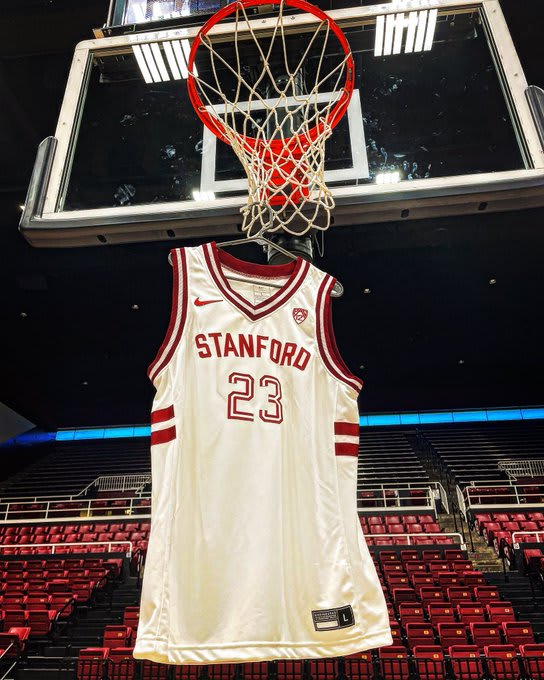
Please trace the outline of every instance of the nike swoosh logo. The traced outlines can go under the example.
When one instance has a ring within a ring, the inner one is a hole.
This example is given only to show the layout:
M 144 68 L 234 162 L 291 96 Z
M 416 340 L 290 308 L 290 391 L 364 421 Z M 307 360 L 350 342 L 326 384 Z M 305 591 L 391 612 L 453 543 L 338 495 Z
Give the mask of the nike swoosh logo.
M 215 300 L 201 300 L 197 297 L 194 301 L 195 306 L 203 306 L 219 302 L 223 301 L 221 299 Z

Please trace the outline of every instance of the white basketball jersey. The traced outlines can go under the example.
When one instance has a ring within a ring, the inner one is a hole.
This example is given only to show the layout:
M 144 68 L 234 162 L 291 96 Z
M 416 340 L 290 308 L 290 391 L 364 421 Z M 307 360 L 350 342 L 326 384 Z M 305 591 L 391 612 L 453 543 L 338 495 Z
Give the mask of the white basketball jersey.
M 171 664 L 238 662 L 339 656 L 392 644 L 385 599 L 356 514 L 356 489 L 359 419 L 356 399 L 362 383 L 349 372 L 339 355 L 331 328 L 330 293 L 335 280 L 301 258 L 286 265 L 255 265 L 238 260 L 211 243 L 200 247 L 173 250 L 174 282 L 172 313 L 167 335 L 148 373 L 156 389 L 151 418 L 152 492 L 152 525 L 143 584 L 135 657 Z

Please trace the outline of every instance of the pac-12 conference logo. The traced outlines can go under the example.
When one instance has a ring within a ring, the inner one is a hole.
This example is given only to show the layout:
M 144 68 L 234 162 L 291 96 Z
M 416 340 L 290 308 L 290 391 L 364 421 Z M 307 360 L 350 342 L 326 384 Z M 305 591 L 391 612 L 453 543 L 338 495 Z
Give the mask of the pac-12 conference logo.
M 308 314 L 308 310 L 306 309 L 298 308 L 294 308 L 293 311 L 293 317 L 297 324 L 300 324 L 307 318 Z

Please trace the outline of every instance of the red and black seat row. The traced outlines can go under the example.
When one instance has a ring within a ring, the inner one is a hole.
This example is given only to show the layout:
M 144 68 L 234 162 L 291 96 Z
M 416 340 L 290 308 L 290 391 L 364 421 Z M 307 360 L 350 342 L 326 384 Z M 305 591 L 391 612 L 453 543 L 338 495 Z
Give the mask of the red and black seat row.
M 133 550 L 146 550 L 150 531 L 150 522 L 104 523 L 89 523 L 58 525 L 37 525 L 17 527 L 13 526 L 0 526 L 0 555 L 27 555 L 52 554 L 51 544 L 55 545 L 54 554 L 65 554 L 87 552 L 97 553 L 106 552 L 108 547 L 105 543 L 114 542 L 131 542 Z M 92 545 L 66 545 L 66 544 L 88 543 Z
M 352 655 L 344 658 L 302 661 L 281 661 L 269 663 L 194 665 L 168 666 L 147 661 L 136 662 L 132 655 L 133 647 L 99 648 L 89 648 L 81 650 L 78 661 L 77 680 L 133 680 L 137 678 L 144 680 L 273 680 L 303 680 L 309 678 L 316 680 L 334 680 L 340 676 L 349 680 L 406 680 L 410 679 L 429 680 L 479 680 L 483 677 L 499 680 L 517 680 L 521 678 L 539 679 L 544 677 L 544 645 L 526 644 L 518 650 L 512 645 L 489 645 L 485 647 L 482 655 L 477 647 L 469 645 L 451 645 L 447 651 L 436 645 L 418 645 L 411 652 L 404 647 L 397 645 Z
M 541 512 L 499 512 L 495 513 L 479 513 L 475 514 L 474 519 L 476 528 L 479 534 L 483 536 L 489 546 L 493 547 L 498 556 L 500 554 L 501 542 L 504 539 L 508 544 L 513 545 L 513 532 L 535 532 L 544 531 L 544 514 Z M 527 534 L 517 537 L 520 542 L 538 542 L 537 534 Z M 540 538 L 541 542 L 544 537 L 544 533 Z
M 121 559 L 53 559 L 48 561 L 44 560 L 12 561 L 6 560 L 0 561 L 0 628 L 7 633 L 13 628 L 29 628 L 31 637 L 46 637 L 51 632 L 54 621 L 68 619 L 72 614 L 76 605 L 88 603 L 95 591 L 105 587 L 109 575 L 116 576 L 119 572 Z
M 442 530 L 435 517 L 428 515 L 395 515 L 375 516 L 359 515 L 359 519 L 364 533 L 368 535 L 383 534 L 389 534 L 394 535 L 408 533 L 416 534 L 433 533 L 440 533 Z
M 43 518 L 45 512 L 49 513 L 50 517 L 61 518 L 78 516 L 83 512 L 94 515 L 115 514 L 123 514 L 124 510 L 130 507 L 133 514 L 150 514 L 151 498 L 128 498 L 122 499 L 94 499 L 89 502 L 81 501 L 61 500 L 57 502 L 43 503 L 38 502 L 32 503 L 9 503 L 9 518 L 23 520 Z

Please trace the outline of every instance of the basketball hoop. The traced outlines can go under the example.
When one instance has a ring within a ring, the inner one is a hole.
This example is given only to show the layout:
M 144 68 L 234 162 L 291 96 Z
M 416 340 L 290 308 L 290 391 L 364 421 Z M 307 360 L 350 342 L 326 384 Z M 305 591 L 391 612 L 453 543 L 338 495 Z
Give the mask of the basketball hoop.
M 236 0 L 215 14 L 202 28 L 193 42 L 189 58 L 188 88 L 191 101 L 202 122 L 221 140 L 231 145 L 248 175 L 248 204 L 242 209 L 243 219 L 242 229 L 249 235 L 282 230 L 300 236 L 313 229 L 326 230 L 330 225 L 334 199 L 324 180 L 325 143 L 347 110 L 354 88 L 354 63 L 346 37 L 337 24 L 324 12 L 304 0 Z M 296 34 L 296 50 L 287 49 L 294 36 L 286 24 L 293 14 L 285 14 L 286 7 L 300 10 L 311 17 Z M 264 4 L 278 10 L 272 19 L 264 22 L 265 28 L 256 27 L 255 15 L 248 12 Z M 221 21 L 233 18 L 235 30 L 226 43 L 224 34 L 213 30 Z M 197 51 L 199 55 L 198 72 L 195 64 Z

